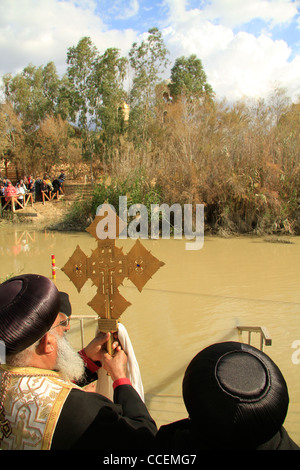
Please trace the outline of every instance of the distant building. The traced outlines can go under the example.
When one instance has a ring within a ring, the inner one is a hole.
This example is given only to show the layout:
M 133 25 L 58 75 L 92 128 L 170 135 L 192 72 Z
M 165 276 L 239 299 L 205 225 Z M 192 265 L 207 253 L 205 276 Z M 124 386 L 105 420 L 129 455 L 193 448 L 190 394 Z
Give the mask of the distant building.
M 127 122 L 129 120 L 130 106 L 124 101 L 121 107 L 121 108 L 123 112 L 124 117 L 124 121 Z

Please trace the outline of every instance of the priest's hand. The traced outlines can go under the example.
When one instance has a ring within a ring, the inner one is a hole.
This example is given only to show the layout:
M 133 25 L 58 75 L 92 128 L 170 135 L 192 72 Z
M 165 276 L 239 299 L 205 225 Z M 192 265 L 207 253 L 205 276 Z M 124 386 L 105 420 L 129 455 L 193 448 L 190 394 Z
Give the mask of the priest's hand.
M 110 337 L 110 333 L 103 333 L 99 332 L 96 336 L 84 349 L 85 353 L 89 359 L 90 359 L 95 362 L 99 361 L 102 362 L 102 352 L 106 349 L 106 345 Z M 113 350 L 117 350 L 119 346 L 118 340 L 114 340 L 112 344 L 112 348 Z
M 113 381 L 126 377 L 127 363 L 127 356 L 125 352 L 118 346 L 113 356 L 105 352 L 102 353 L 102 359 L 101 357 L 102 366 L 109 374 Z

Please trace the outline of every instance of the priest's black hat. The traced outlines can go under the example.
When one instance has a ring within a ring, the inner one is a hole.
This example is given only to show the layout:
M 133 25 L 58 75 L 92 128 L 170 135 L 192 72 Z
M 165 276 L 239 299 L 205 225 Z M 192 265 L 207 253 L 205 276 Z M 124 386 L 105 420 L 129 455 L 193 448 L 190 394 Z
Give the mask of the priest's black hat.
M 60 310 L 60 299 L 59 292 L 53 282 L 44 276 L 33 274 L 25 274 L 10 278 L 0 285 L 0 340 L 5 343 L 6 354 L 12 354 L 17 353 L 25 349 L 40 339 L 51 327 Z
M 71 316 L 72 312 L 71 304 L 69 299 L 69 295 L 66 293 L 62 291 L 59 291 L 60 299 L 60 312 L 61 312 L 68 316 L 68 317 Z
M 271 439 L 280 429 L 285 419 L 288 409 L 289 399 L 287 386 L 283 376 L 276 364 L 263 352 L 249 345 L 237 342 L 225 342 L 211 345 L 203 350 L 194 357 L 187 368 L 183 381 L 183 396 L 186 408 L 193 423 L 202 428 L 201 434 L 206 436 L 207 440 L 222 448 L 255 448 Z

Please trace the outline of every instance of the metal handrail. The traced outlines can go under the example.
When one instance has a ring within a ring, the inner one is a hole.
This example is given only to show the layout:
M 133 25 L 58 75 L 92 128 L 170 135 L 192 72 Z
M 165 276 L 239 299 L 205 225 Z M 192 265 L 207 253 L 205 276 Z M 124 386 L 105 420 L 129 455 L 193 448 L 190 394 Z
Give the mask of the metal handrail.
M 262 326 L 237 326 L 238 334 L 240 337 L 243 331 L 248 331 L 248 343 L 250 346 L 251 342 L 251 335 L 254 331 L 254 333 L 259 333 L 260 335 L 260 350 L 263 351 L 263 346 L 271 346 L 272 344 L 272 339 L 266 327 Z
M 84 320 L 87 319 L 92 319 L 97 320 L 98 318 L 98 316 L 94 315 L 72 315 L 70 318 L 70 320 L 76 320 L 80 322 L 80 328 L 81 342 L 81 346 L 83 349 L 85 345 L 84 338 Z
M 237 326 L 238 334 L 240 337 L 244 331 L 248 331 L 248 344 L 251 344 L 251 333 L 260 333 L 260 348 L 263 352 L 263 346 L 272 346 L 272 339 L 266 327 L 262 326 Z M 72 321 L 76 320 L 80 322 L 80 329 L 81 341 L 82 349 L 84 346 L 84 319 L 90 319 L 97 320 L 99 316 L 93 315 L 72 315 L 71 318 Z

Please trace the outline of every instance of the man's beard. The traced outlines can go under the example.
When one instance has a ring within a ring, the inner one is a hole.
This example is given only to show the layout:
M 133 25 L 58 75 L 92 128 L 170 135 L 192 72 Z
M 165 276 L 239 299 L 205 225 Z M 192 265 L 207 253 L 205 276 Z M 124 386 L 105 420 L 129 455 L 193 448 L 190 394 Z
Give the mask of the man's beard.
M 60 337 L 55 331 L 54 333 L 57 340 L 57 359 L 56 363 L 55 368 L 63 377 L 71 381 L 75 382 L 80 381 L 83 377 L 85 372 L 85 368 L 84 363 L 82 359 L 77 352 L 73 349 L 65 335 Z

